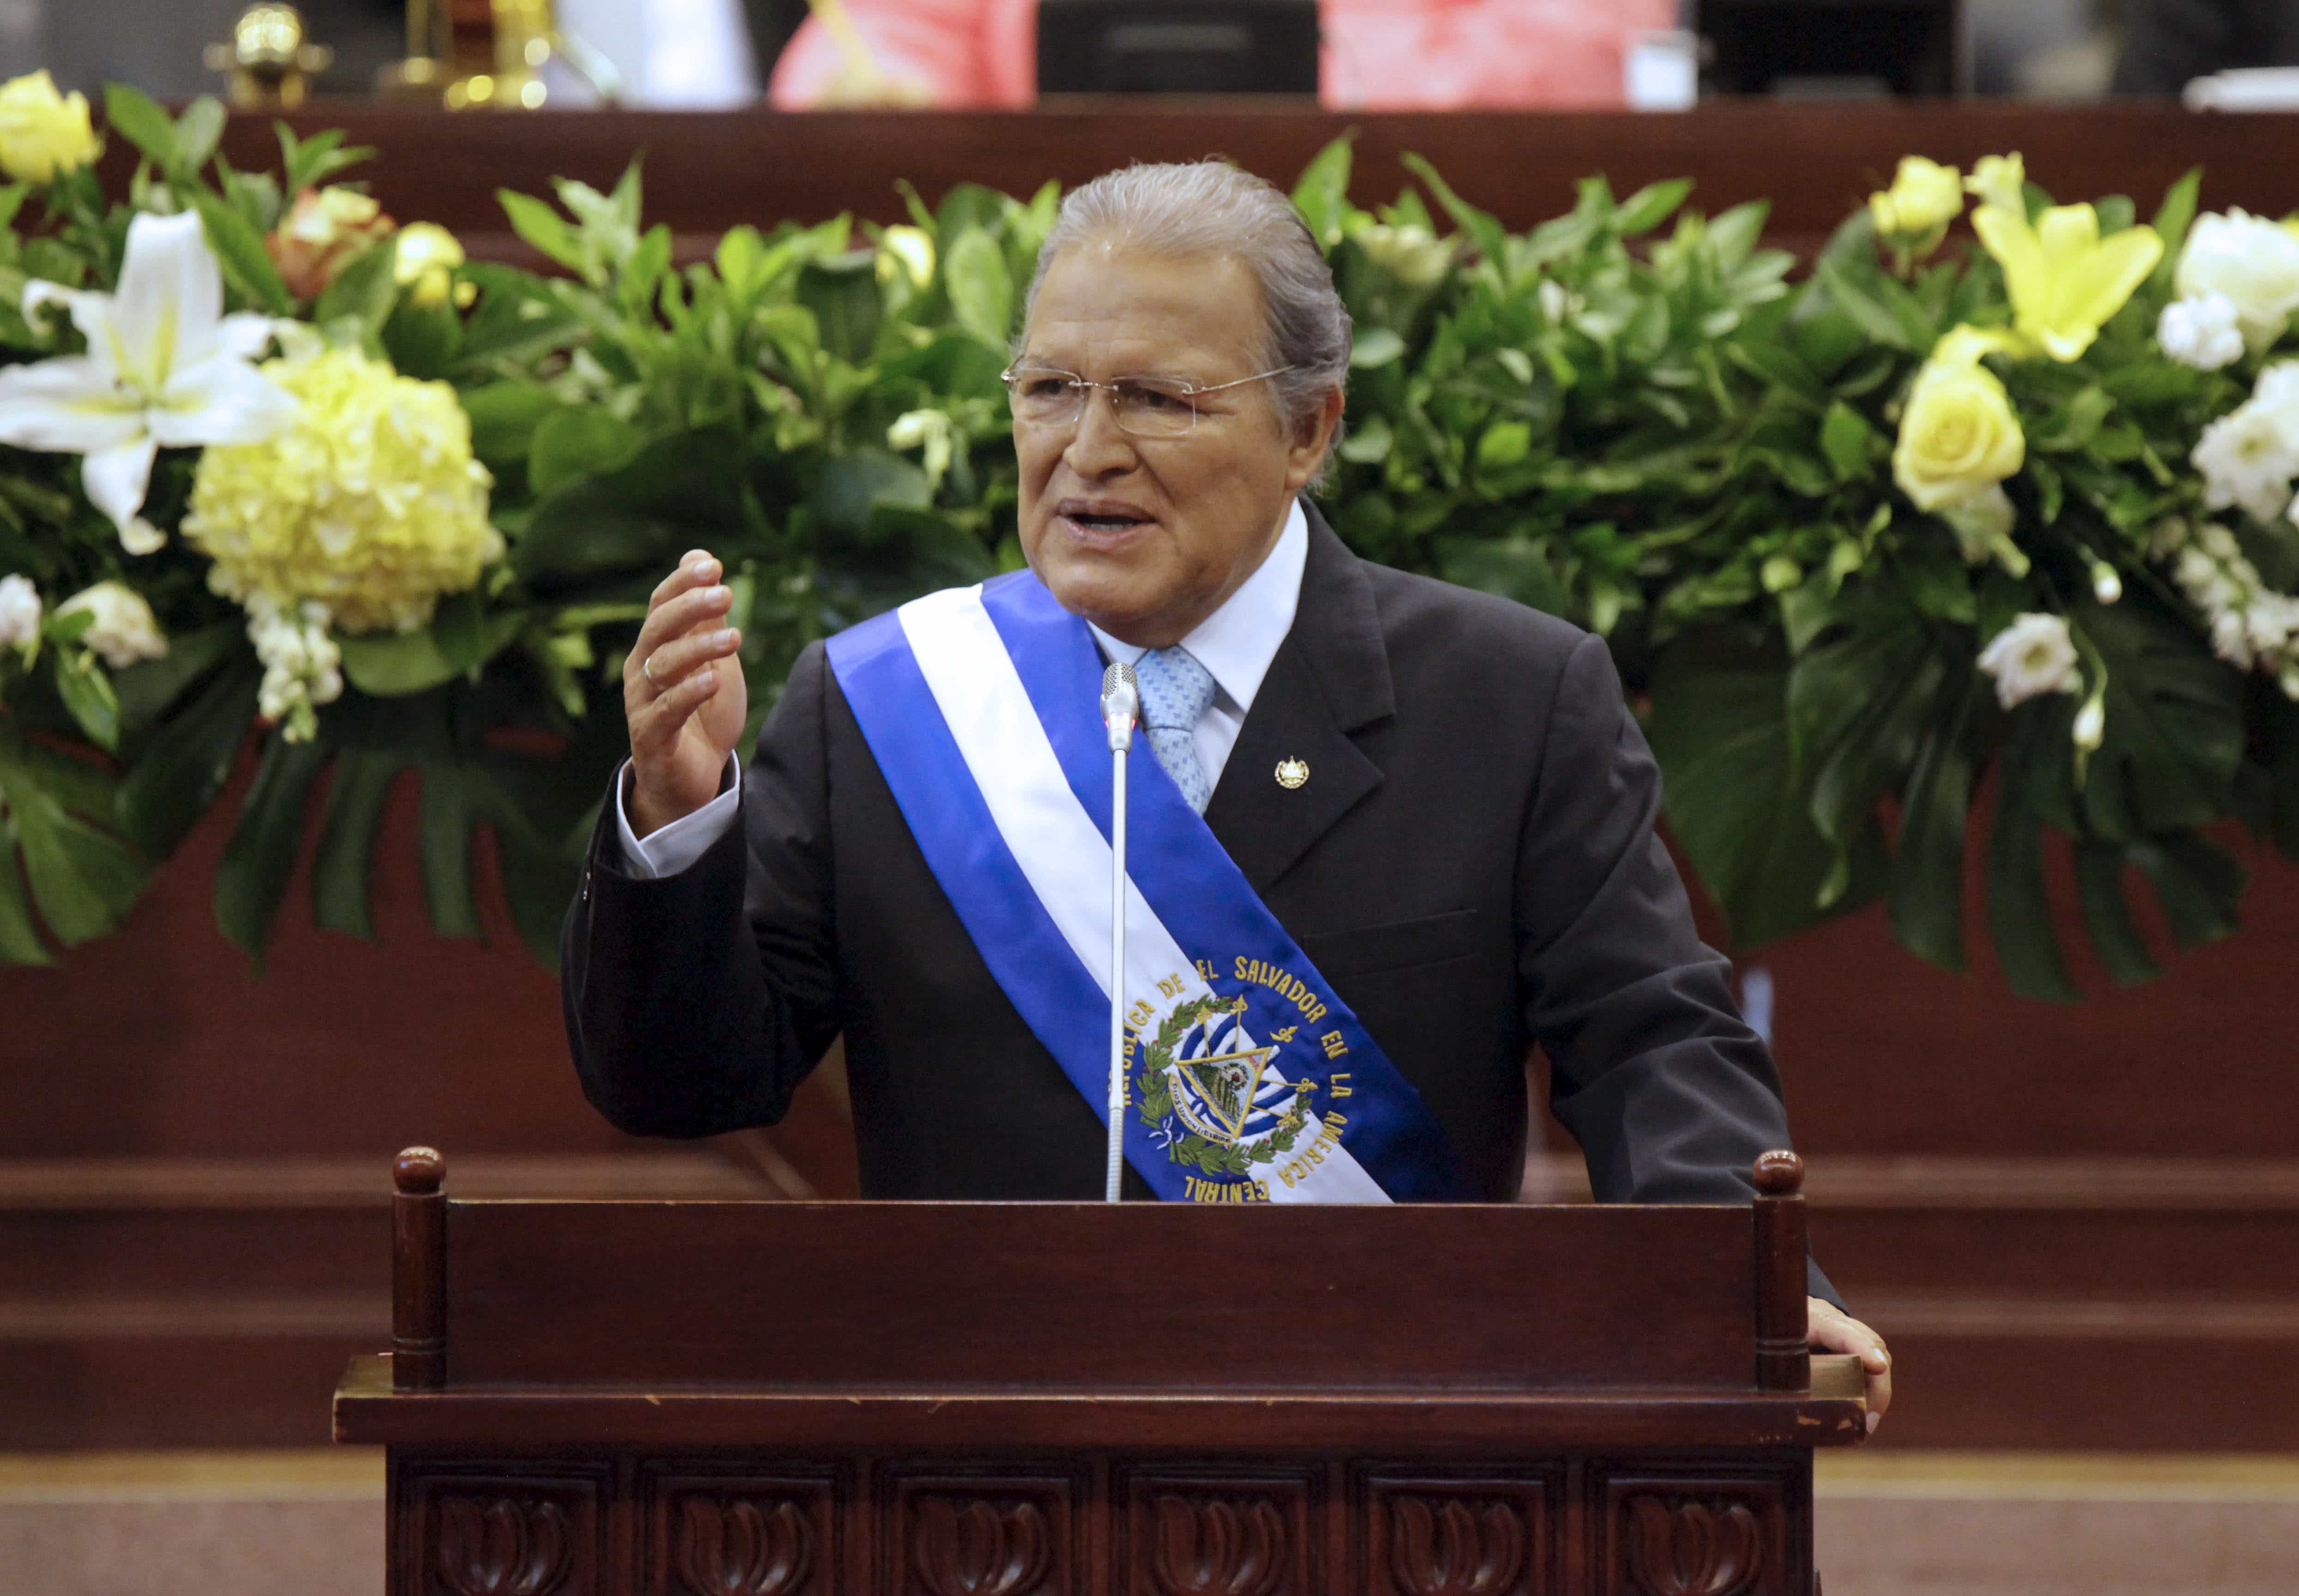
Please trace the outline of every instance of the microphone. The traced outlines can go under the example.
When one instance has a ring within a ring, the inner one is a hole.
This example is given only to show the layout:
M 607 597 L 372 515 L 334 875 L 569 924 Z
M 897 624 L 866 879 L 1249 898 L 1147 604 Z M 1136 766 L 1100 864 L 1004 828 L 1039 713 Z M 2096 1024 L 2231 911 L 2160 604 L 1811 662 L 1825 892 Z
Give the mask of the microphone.
M 1124 1157 L 1124 1121 L 1126 1079 L 1125 1059 L 1126 856 L 1126 759 L 1140 705 L 1137 679 L 1133 666 L 1120 663 L 1108 666 L 1103 679 L 1100 707 L 1113 762 L 1113 798 L 1110 837 L 1112 855 L 1111 916 L 1112 938 L 1109 982 L 1110 1021 L 1105 1201 L 1120 1202 Z
M 1101 714 L 1108 733 L 1110 749 L 1121 753 L 1129 747 L 1132 732 L 1139 713 L 1140 701 L 1136 674 L 1132 666 L 1121 663 L 1109 666 L 1105 672 L 1100 701 Z

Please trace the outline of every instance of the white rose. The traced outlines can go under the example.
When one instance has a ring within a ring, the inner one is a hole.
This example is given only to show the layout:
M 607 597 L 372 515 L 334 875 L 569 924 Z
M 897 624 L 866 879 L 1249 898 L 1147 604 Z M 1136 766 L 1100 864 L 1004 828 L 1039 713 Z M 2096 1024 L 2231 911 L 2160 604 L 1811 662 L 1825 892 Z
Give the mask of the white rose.
M 2238 504 L 2259 519 L 2267 520 L 2286 511 L 2292 497 L 2291 480 L 2299 471 L 2299 404 L 2262 403 L 2257 397 L 2205 427 L 2189 459 L 2204 480 L 2206 505 L 2216 509 Z
M 2042 693 L 2073 692 L 2081 685 L 2077 656 L 2065 619 L 2057 616 L 2033 612 L 2021 615 L 1983 649 L 1978 659 L 1979 667 L 1996 678 L 1998 700 L 2006 710 Z
M 11 575 L 0 579 L 0 647 L 29 648 L 38 638 L 43 608 L 42 601 L 31 580 L 21 575 Z
M 86 612 L 94 618 L 79 641 L 102 657 L 112 668 L 121 669 L 143 660 L 165 657 L 170 646 L 148 603 L 141 595 L 122 583 L 108 580 L 87 588 L 57 608 L 58 617 Z
M 2299 306 L 2299 238 L 2275 222 L 2233 209 L 2225 214 L 2207 213 L 2197 218 L 2190 229 L 2175 273 L 2175 290 L 2182 301 L 2220 293 L 2234 304 L 2246 344 L 2254 353 L 2264 350 L 2284 333 L 2289 314 Z
M 2166 305 L 2159 319 L 2158 340 L 2166 355 L 2174 361 L 2203 370 L 2220 369 L 2241 357 L 2245 346 L 2235 302 L 2223 294 L 2215 292 L 2195 298 L 2177 300 Z

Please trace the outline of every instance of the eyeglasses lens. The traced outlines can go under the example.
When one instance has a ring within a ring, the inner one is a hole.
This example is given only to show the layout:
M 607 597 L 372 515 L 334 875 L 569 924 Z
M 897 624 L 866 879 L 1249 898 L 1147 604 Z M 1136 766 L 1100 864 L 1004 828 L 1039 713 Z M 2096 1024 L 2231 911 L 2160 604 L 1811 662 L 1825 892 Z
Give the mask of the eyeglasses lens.
M 1168 437 L 1185 435 L 1192 430 L 1196 410 L 1186 388 L 1144 379 L 1122 378 L 1107 385 L 1090 383 L 1069 374 L 1043 371 L 1015 372 L 1008 383 L 1011 412 L 1018 421 L 1042 426 L 1069 426 L 1079 423 L 1090 392 L 1103 386 L 1111 392 L 1114 418 L 1120 429 L 1139 436 Z

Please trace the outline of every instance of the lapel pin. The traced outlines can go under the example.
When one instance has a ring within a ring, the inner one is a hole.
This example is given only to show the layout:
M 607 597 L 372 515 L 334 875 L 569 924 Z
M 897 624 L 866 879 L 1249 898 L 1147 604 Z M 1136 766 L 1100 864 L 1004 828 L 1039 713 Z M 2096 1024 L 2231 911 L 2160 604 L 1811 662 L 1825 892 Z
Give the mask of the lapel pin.
M 1306 762 L 1298 758 L 1291 757 L 1280 761 L 1275 769 L 1275 779 L 1279 785 L 1290 790 L 1302 787 L 1309 777 L 1309 767 Z

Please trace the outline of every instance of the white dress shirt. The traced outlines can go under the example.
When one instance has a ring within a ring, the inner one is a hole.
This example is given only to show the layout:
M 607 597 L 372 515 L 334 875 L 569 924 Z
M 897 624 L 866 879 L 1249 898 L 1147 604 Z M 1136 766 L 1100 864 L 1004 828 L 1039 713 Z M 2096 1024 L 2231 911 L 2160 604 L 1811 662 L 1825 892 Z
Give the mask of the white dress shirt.
M 1298 500 L 1291 505 L 1278 540 L 1260 566 L 1216 611 L 1181 641 L 1181 645 L 1211 674 L 1217 689 L 1194 731 L 1195 747 L 1209 788 L 1216 786 L 1252 701 L 1296 616 L 1307 551 L 1307 518 Z M 635 834 L 622 800 L 623 775 L 618 771 L 614 790 L 625 866 L 633 876 L 649 880 L 676 873 L 691 866 L 736 821 L 741 792 L 740 762 L 730 753 L 731 778 L 721 793 L 703 807 L 640 839 Z M 1110 662 L 1133 664 L 1147 649 L 1116 638 L 1088 623 L 1101 652 Z

